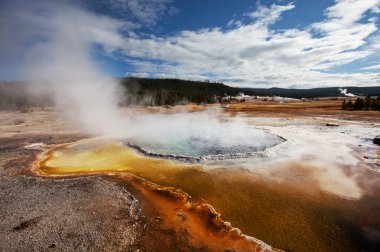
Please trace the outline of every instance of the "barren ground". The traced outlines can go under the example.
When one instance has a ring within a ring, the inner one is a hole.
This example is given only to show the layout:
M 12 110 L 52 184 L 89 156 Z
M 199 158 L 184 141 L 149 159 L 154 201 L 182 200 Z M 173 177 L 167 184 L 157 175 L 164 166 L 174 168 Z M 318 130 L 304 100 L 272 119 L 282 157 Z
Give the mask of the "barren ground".
M 319 180 L 315 178 L 333 177 L 341 175 L 327 173 L 322 169 L 314 170 L 310 168 L 327 165 L 318 163 L 306 152 L 299 156 L 293 165 L 289 165 L 287 157 L 283 157 L 287 165 L 281 163 L 259 162 L 253 167 L 245 160 L 208 163 L 204 166 L 208 172 L 181 174 L 182 189 L 190 195 L 213 205 L 223 218 L 246 233 L 263 240 L 272 246 L 287 250 L 301 251 L 305 249 L 317 251 L 326 251 L 326 246 L 335 242 L 334 235 L 343 242 L 333 247 L 337 250 L 356 251 L 360 249 L 366 252 L 378 247 L 380 239 L 379 207 L 379 148 L 370 144 L 369 138 L 379 133 L 380 113 L 373 111 L 340 111 L 340 101 L 332 100 L 309 102 L 278 103 L 261 101 L 231 104 L 225 111 L 227 115 L 247 117 L 253 125 L 262 127 L 289 138 L 287 150 L 300 148 L 299 143 L 312 146 L 308 151 L 315 154 L 320 148 L 326 148 L 328 153 L 334 152 L 337 147 L 348 146 L 349 150 L 344 150 L 342 156 L 353 151 L 360 161 L 357 168 L 344 170 L 348 178 L 358 169 L 355 188 L 350 181 Z M 39 177 L 30 172 L 30 166 L 37 156 L 45 149 L 56 144 L 72 142 L 89 137 L 82 134 L 59 113 L 52 110 L 34 110 L 26 113 L 14 112 L 0 112 L 0 251 L 42 251 L 54 249 L 70 251 L 74 250 L 83 251 L 175 251 L 212 250 L 213 246 L 205 244 L 197 244 L 188 233 L 176 229 L 171 225 L 166 225 L 168 219 L 187 218 L 178 213 L 178 209 L 165 216 L 161 215 L 163 205 L 156 203 L 161 201 L 123 178 L 105 175 L 94 175 L 60 178 Z M 332 227 L 328 233 L 310 237 L 310 244 L 301 240 L 300 246 L 292 246 L 297 239 L 308 238 L 308 234 L 323 232 L 323 217 L 328 219 L 326 223 L 336 222 L 336 228 Z M 172 108 L 134 108 L 139 111 L 149 113 L 160 112 L 171 113 L 188 109 L 182 105 Z M 229 166 L 238 168 L 232 180 L 222 168 Z M 279 156 L 284 149 L 280 147 L 266 154 L 269 159 Z M 213 189 L 205 187 L 201 180 L 215 177 Z M 315 160 L 326 162 L 339 159 L 339 155 L 328 159 L 320 158 Z M 290 225 L 292 230 L 289 238 L 282 226 Z M 324 125 L 329 122 L 339 123 L 339 127 L 331 128 Z M 242 198 L 240 202 L 228 201 L 240 193 Z M 173 186 L 170 181 L 155 180 L 159 184 Z M 191 111 L 206 109 L 202 106 L 190 106 Z M 221 194 L 231 195 L 223 201 L 219 199 Z M 248 189 L 257 193 L 249 196 L 244 192 Z M 240 206 L 241 202 L 249 203 L 246 209 Z M 254 230 L 255 225 L 264 226 L 261 230 Z M 310 162 L 297 162 L 309 157 Z M 256 169 L 259 165 L 271 169 Z M 201 190 L 211 190 L 207 196 Z M 316 155 L 327 155 L 325 151 Z M 330 236 L 332 241 L 324 241 Z M 360 226 L 363 230 L 354 230 Z M 244 189 L 240 186 L 243 180 Z M 305 142 L 305 137 L 311 141 Z M 354 238 L 359 234 L 364 236 Z

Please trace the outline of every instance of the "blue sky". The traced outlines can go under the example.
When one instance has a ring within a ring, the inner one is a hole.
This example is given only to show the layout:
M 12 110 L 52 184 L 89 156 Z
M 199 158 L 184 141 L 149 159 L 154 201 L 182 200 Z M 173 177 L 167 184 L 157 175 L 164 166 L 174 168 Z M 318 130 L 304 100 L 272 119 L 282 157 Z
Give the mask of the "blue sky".
M 61 22 L 73 23 L 73 33 L 85 30 L 91 31 L 82 40 L 90 44 L 90 57 L 106 76 L 133 76 L 157 78 L 176 78 L 219 81 L 235 86 L 256 87 L 297 87 L 301 88 L 325 86 L 371 86 L 380 85 L 380 37 L 379 26 L 380 0 L 320 0 L 316 1 L 302 0 L 263 0 L 259 1 L 247 0 L 226 0 L 222 1 L 204 0 L 86 0 L 78 1 L 62 0 L 59 5 L 66 5 L 70 13 L 78 13 Z M 19 24 L 17 30 L 27 30 L 30 37 L 0 41 L 0 79 L 19 79 L 26 67 L 24 56 L 37 44 L 42 44 L 53 37 L 40 33 L 47 30 L 52 34 L 55 28 L 33 22 L 19 22 L 26 13 L 43 16 L 46 21 L 58 20 L 55 13 L 58 7 L 50 4 L 39 11 L 37 3 L 27 8 L 12 4 L 14 11 L 0 12 L 0 21 Z M 14 29 L 1 27 L 0 34 L 3 38 L 11 36 L 9 31 Z

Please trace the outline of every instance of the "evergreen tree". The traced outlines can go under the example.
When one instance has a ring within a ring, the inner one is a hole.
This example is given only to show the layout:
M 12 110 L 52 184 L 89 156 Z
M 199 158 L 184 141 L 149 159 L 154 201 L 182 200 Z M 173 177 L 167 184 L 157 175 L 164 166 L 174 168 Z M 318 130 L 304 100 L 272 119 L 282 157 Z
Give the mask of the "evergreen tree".
M 366 96 L 364 103 L 364 107 L 367 111 L 368 110 L 370 109 L 371 101 L 371 96 L 367 95 L 369 96 Z
M 345 99 L 344 98 L 341 108 L 342 110 L 346 110 L 347 104 Z
M 345 99 L 342 104 L 342 109 L 345 110 L 360 110 L 364 109 L 371 110 L 380 110 L 380 96 L 373 98 L 369 96 L 368 96 L 364 99 L 360 98 L 360 97 L 356 99 L 354 103 L 350 100 L 347 103 Z
M 353 104 L 351 100 L 349 100 L 346 104 L 346 110 L 352 110 L 353 108 Z
M 361 98 L 357 98 L 354 104 L 354 110 L 360 110 L 364 108 L 365 104 L 364 105 L 364 100 Z

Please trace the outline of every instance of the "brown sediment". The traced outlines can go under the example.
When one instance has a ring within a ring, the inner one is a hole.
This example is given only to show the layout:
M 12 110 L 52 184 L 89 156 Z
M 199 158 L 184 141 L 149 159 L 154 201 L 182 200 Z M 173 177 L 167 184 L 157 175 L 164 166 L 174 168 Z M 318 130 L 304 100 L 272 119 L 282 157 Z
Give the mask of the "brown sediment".
M 195 198 L 200 198 L 211 204 L 223 214 L 223 218 L 231 221 L 232 225 L 240 228 L 242 232 L 265 241 L 273 246 L 289 251 L 356 251 L 361 248 L 357 243 L 362 237 L 361 231 L 353 229 L 362 226 L 375 226 L 379 224 L 376 218 L 376 210 L 380 206 L 371 198 L 364 198 L 359 201 L 346 200 L 324 192 L 315 187 L 314 191 L 301 190 L 297 185 L 283 183 L 268 179 L 264 179 L 257 175 L 244 170 L 227 171 L 226 169 L 218 169 L 206 173 L 189 171 L 178 175 L 165 183 L 172 184 L 175 180 L 187 192 Z M 309 179 L 304 179 L 302 183 L 311 183 Z M 363 221 L 365 217 L 365 223 L 356 223 L 359 221 Z
M 175 235 L 181 235 L 186 234 L 190 237 L 191 243 L 195 248 L 199 249 L 206 248 L 213 251 L 280 251 L 271 247 L 259 240 L 243 235 L 239 229 L 232 227 L 230 223 L 224 221 L 210 204 L 199 202 L 193 202 L 190 196 L 181 190 L 170 187 L 163 187 L 131 174 L 120 174 L 116 176 L 127 181 L 140 191 L 154 207 L 160 215 L 160 219 L 162 218 L 164 228 L 175 229 Z
M 153 172 L 162 172 L 167 175 L 157 176 L 162 179 L 169 174 L 173 175 L 184 169 L 190 169 L 195 171 L 199 171 L 200 165 L 179 165 L 167 160 L 157 159 L 141 156 L 136 160 L 132 157 L 128 163 L 118 163 L 120 159 L 106 168 L 102 167 L 94 167 L 94 169 L 85 169 L 86 161 L 83 167 L 75 167 L 72 169 L 66 167 L 56 168 L 49 166 L 48 162 L 58 157 L 56 153 L 70 147 L 70 145 L 62 145 L 49 150 L 41 154 L 32 167 L 32 171 L 40 175 L 54 177 L 71 176 L 90 174 L 108 174 L 123 181 L 123 186 L 128 189 L 132 189 L 134 194 L 138 194 L 137 197 L 145 202 L 146 207 L 153 207 L 154 211 L 159 215 L 158 219 L 162 222 L 162 228 L 166 230 L 175 230 L 172 234 L 176 240 L 182 241 L 187 240 L 184 244 L 188 247 L 199 250 L 214 251 L 282 251 L 273 248 L 261 241 L 252 237 L 245 235 L 238 229 L 233 227 L 230 223 L 224 221 L 219 213 L 210 205 L 201 201 L 193 200 L 191 196 L 180 189 L 168 186 L 164 186 L 153 183 L 139 176 L 150 174 L 153 177 L 158 175 Z M 111 149 L 115 155 L 122 159 L 126 157 L 126 153 L 130 157 L 135 155 L 134 151 L 122 146 L 123 153 L 117 151 L 120 146 L 112 150 L 115 146 L 111 144 L 106 147 Z M 133 169 L 140 164 L 146 165 L 142 172 Z M 100 150 L 95 150 L 95 155 L 98 155 Z M 156 167 L 161 167 L 157 171 Z M 92 159 L 93 155 L 88 158 Z

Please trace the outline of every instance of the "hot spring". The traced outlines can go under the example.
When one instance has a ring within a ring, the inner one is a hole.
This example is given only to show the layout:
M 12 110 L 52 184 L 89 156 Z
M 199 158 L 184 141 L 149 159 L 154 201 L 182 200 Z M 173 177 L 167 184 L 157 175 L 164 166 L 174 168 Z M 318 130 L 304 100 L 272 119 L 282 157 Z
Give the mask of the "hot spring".
M 131 135 L 125 143 L 147 154 L 154 156 L 170 156 L 199 158 L 214 157 L 218 156 L 222 158 L 234 157 L 243 157 L 248 156 L 254 153 L 276 145 L 284 141 L 283 138 L 268 132 L 263 129 L 256 128 L 247 124 L 244 118 L 234 118 L 227 121 L 216 117 L 210 116 L 210 112 L 199 112 L 195 113 L 187 114 L 148 116 L 137 119 L 140 131 L 130 132 Z
M 175 155 L 185 157 L 202 157 L 218 155 L 234 154 L 238 154 L 242 155 L 264 150 L 280 143 L 284 140 L 283 139 L 275 135 L 266 132 L 262 130 L 248 127 L 241 128 L 239 132 L 231 132 L 225 129 L 226 125 L 220 125 L 219 129 L 216 129 L 215 132 L 210 132 L 202 134 L 179 136 L 176 138 L 168 139 L 156 138 L 155 141 L 146 141 L 142 139 L 132 139 L 127 141 L 128 144 L 141 148 L 145 152 L 152 154 L 163 155 Z
M 194 215 L 196 233 L 206 233 L 209 240 L 210 231 L 215 231 L 215 226 L 209 220 L 202 222 L 204 216 L 209 216 L 209 212 L 192 212 L 186 210 L 190 204 L 177 200 L 175 204 L 163 205 L 164 200 L 171 198 L 169 191 L 176 195 L 190 195 L 191 203 L 202 205 L 205 199 L 209 203 L 219 203 L 217 210 L 227 214 L 230 210 L 237 213 L 239 210 L 234 205 L 227 202 L 230 198 L 229 193 L 243 195 L 239 190 L 245 186 L 233 184 L 227 187 L 225 182 L 212 174 L 205 171 L 203 163 L 182 163 L 171 160 L 173 156 L 178 158 L 187 157 L 186 161 L 207 156 L 224 156 L 232 153 L 239 154 L 256 152 L 277 144 L 283 141 L 283 139 L 264 130 L 252 127 L 239 119 L 222 120 L 218 118 L 185 116 L 160 115 L 160 118 L 147 116 L 141 117 L 135 120 L 135 124 L 128 128 L 129 137 L 116 138 L 95 138 L 82 140 L 75 143 L 58 146 L 46 152 L 36 165 L 36 170 L 40 175 L 55 176 L 64 176 L 106 174 L 120 178 L 131 178 L 127 188 L 147 192 L 150 188 L 139 183 L 145 180 L 154 184 L 157 189 L 157 195 L 162 195 L 163 199 L 147 193 L 152 203 L 166 206 L 158 215 L 163 216 L 169 211 L 177 211 L 178 207 L 187 211 L 186 216 Z M 225 195 L 216 202 L 212 202 L 216 194 Z M 149 157 L 150 152 L 165 158 L 157 158 Z M 233 215 L 225 215 L 236 221 Z M 133 129 L 142 128 L 134 133 Z M 236 222 L 239 226 L 246 227 L 240 223 Z M 135 148 L 130 148 L 132 142 Z M 226 188 L 228 193 L 222 193 Z M 225 232 L 215 233 L 225 235 Z M 245 202 L 241 201 L 240 208 Z M 141 132 L 145 134 L 136 134 Z

